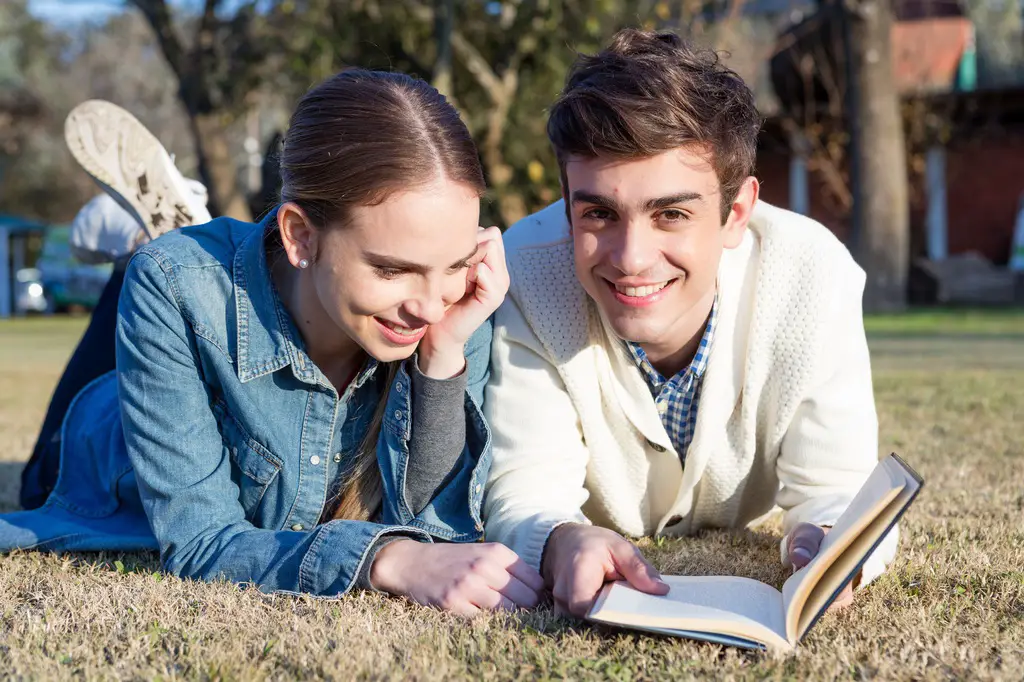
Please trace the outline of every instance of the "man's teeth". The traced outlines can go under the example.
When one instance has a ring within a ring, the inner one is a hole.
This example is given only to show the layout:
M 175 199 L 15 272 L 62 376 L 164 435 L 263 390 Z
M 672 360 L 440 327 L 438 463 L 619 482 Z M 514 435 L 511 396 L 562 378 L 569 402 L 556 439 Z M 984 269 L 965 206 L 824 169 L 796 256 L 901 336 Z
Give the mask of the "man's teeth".
M 665 288 L 671 281 L 666 281 L 658 284 L 639 287 L 632 287 L 615 285 L 616 290 L 620 293 L 630 297 L 644 297 L 649 296 Z
M 384 321 L 385 326 L 386 326 L 393 331 L 401 335 L 412 336 L 417 334 L 420 330 L 398 325 L 389 321 Z

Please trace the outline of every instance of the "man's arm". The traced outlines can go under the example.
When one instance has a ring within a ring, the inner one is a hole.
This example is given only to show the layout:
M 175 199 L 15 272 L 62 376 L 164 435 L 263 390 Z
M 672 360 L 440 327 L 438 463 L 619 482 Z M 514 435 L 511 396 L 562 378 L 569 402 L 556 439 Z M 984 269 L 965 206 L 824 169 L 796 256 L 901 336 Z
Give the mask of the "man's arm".
M 589 456 L 584 442 L 578 415 L 559 375 L 513 299 L 509 296 L 496 312 L 491 358 L 491 373 L 485 392 L 485 414 L 492 431 L 493 458 L 485 501 L 485 533 L 487 540 L 505 543 L 528 564 L 540 570 L 543 551 L 549 535 L 554 528 L 568 522 L 587 523 L 580 509 L 588 496 L 584 484 Z
M 591 526 L 580 510 L 589 495 L 584 486 L 589 457 L 576 410 L 556 370 L 512 299 L 508 298 L 496 314 L 490 379 L 486 391 L 485 410 L 493 432 L 493 461 L 485 506 L 486 539 L 505 543 L 542 574 L 559 610 L 583 618 L 606 581 L 626 579 L 637 590 L 664 595 L 668 588 L 634 545 L 613 530 Z
M 781 485 L 776 501 L 784 511 L 783 563 L 790 564 L 790 553 L 799 543 L 790 543 L 790 536 L 799 524 L 807 523 L 819 526 L 831 526 L 846 508 L 877 464 L 878 450 L 878 429 L 872 385 L 870 358 L 864 330 L 861 302 L 864 279 L 863 272 L 851 262 L 849 272 L 837 274 L 838 288 L 819 353 L 814 383 L 798 408 L 782 442 L 776 469 Z M 895 553 L 898 533 L 895 528 L 866 562 L 862 572 L 861 584 L 866 584 L 883 572 Z

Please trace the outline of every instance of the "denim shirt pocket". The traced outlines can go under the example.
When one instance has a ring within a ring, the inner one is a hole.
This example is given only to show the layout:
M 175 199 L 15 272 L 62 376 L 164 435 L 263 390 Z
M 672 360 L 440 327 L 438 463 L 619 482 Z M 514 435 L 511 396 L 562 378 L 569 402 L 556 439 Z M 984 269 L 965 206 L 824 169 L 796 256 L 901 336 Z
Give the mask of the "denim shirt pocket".
M 227 410 L 226 406 L 218 400 L 213 407 L 220 426 L 224 445 L 231 460 L 231 478 L 239 490 L 239 501 L 245 512 L 246 520 L 262 528 L 260 509 L 266 493 L 280 473 L 282 466 L 281 460 L 248 434 Z

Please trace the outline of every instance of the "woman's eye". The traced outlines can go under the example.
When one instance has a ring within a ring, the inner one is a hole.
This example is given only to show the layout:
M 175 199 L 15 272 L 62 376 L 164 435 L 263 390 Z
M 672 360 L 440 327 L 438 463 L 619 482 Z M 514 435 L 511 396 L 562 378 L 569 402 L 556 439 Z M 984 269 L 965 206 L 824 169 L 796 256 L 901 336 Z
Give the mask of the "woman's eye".
M 376 275 L 384 279 L 393 279 L 398 277 L 404 272 L 401 270 L 383 266 L 374 266 L 374 270 Z

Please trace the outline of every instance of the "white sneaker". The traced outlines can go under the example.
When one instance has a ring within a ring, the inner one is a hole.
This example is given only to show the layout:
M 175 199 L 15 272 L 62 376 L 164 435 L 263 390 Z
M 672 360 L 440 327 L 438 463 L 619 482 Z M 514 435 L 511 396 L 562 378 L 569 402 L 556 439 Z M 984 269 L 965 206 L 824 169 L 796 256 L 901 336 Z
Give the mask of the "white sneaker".
M 208 222 L 211 218 L 205 206 L 205 187 L 200 195 L 177 170 L 171 158 L 155 136 L 127 111 L 109 102 L 90 99 L 74 108 L 65 120 L 65 138 L 69 149 L 81 166 L 141 224 L 151 239 L 180 227 Z

